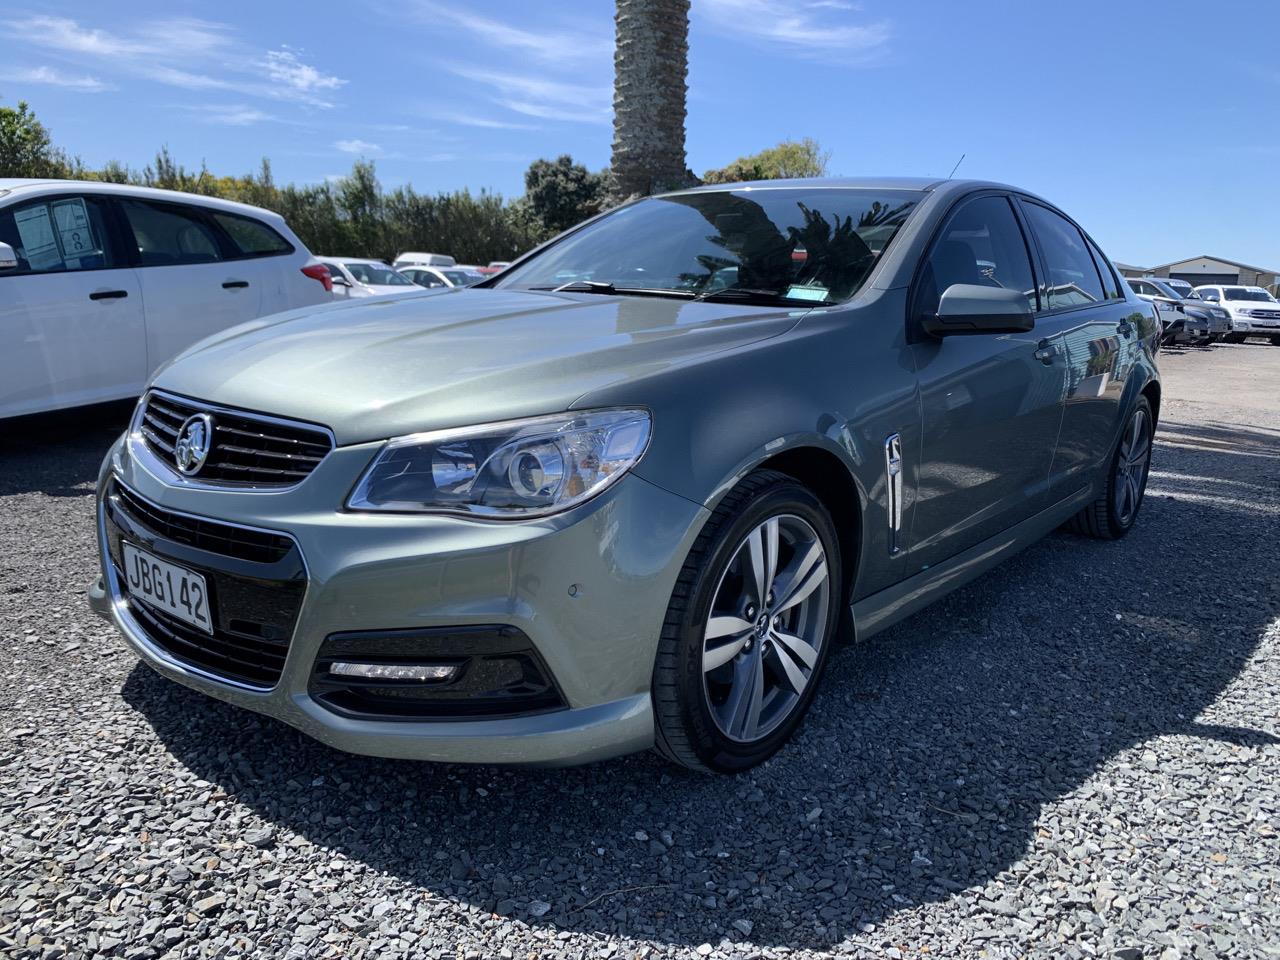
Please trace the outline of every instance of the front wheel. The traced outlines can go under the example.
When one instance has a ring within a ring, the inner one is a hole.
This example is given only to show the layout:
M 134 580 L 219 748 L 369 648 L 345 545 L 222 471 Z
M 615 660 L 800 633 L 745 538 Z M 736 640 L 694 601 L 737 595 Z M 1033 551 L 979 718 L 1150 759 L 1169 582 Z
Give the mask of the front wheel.
M 838 624 L 842 599 L 839 544 L 831 518 L 821 502 L 795 479 L 772 471 L 758 471 L 741 482 L 719 505 L 700 534 L 682 570 L 668 608 L 655 665 L 652 693 L 656 719 L 655 746 L 667 759 L 696 770 L 731 773 L 759 764 L 779 750 L 798 726 L 814 694 Z
M 1154 420 L 1149 402 L 1141 395 L 1133 408 L 1112 458 L 1103 491 L 1097 499 L 1078 513 L 1068 524 L 1069 530 L 1099 539 L 1115 540 L 1124 537 L 1134 525 L 1144 498 L 1151 456 L 1154 430 Z

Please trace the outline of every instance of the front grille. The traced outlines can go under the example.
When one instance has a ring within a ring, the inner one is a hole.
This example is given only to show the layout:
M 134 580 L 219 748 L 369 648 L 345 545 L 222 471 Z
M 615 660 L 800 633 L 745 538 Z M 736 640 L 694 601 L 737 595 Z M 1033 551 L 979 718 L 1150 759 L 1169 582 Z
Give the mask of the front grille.
M 115 480 L 108 489 L 104 504 L 108 551 L 127 607 L 152 644 L 177 660 L 215 676 L 259 689 L 271 689 L 280 678 L 306 587 L 305 567 L 295 542 L 282 534 L 249 530 L 214 520 L 177 514 L 141 498 Z M 121 542 L 125 541 L 205 576 L 214 631 L 211 635 L 187 625 L 127 592 Z
M 1254 309 L 1251 314 L 1253 318 L 1268 319 L 1280 319 L 1280 311 L 1258 309 Z
M 207 460 L 191 479 L 230 485 L 256 487 L 278 487 L 296 484 L 309 475 L 332 449 L 332 438 L 322 427 L 294 421 L 286 421 L 204 404 L 164 393 L 152 392 L 147 397 L 139 429 L 148 447 L 168 465 L 176 470 L 174 451 L 183 423 L 194 414 L 209 413 L 213 421 L 213 435 Z
M 259 563 L 273 563 L 282 559 L 293 548 L 293 543 L 288 537 L 270 532 L 253 530 L 209 520 L 173 513 L 151 505 L 118 483 L 113 485 L 110 496 L 118 501 L 129 514 L 150 531 L 168 540 L 226 556 Z

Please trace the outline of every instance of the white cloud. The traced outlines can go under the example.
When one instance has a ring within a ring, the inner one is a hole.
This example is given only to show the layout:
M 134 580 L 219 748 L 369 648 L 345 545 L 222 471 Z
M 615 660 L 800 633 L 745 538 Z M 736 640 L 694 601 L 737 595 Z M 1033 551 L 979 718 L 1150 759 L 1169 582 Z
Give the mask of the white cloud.
M 385 152 L 380 145 L 359 139 L 337 140 L 333 145 L 339 151 L 355 155 L 370 156 L 381 156 Z
M 578 18 L 572 29 L 561 31 L 520 28 L 507 21 L 482 16 L 467 10 L 429 0 L 419 0 L 413 6 L 422 21 L 433 25 L 445 20 L 471 33 L 487 45 L 520 52 L 540 61 L 557 64 L 587 61 L 611 61 L 613 48 L 612 31 L 596 30 L 586 18 Z M 612 22 L 602 17 L 604 23 Z
M 836 0 L 699 0 L 694 12 L 712 22 L 718 29 L 780 44 L 800 52 L 826 54 L 838 52 L 859 62 L 883 49 L 892 34 L 886 21 L 852 23 L 847 15 L 860 9 L 855 5 Z
M 323 95 L 341 87 L 346 81 L 305 63 L 293 49 L 257 50 L 237 40 L 228 25 L 192 18 L 152 19 L 126 32 L 95 29 L 67 17 L 37 16 L 12 19 L 0 26 L 0 34 L 17 38 L 29 45 L 57 51 L 72 60 L 93 61 L 98 67 L 184 89 L 230 91 L 257 98 L 292 101 L 320 108 L 333 106 Z
M 486 129 L 513 130 L 527 130 L 536 129 L 535 125 L 531 124 L 497 119 L 465 113 L 460 111 L 433 111 L 427 115 L 432 119 L 464 126 Z
M 0 80 L 15 83 L 26 83 L 52 85 L 81 92 L 94 93 L 112 89 L 109 85 L 94 77 L 86 75 L 82 76 L 69 75 L 48 66 L 42 66 L 31 68 L 23 68 L 0 73 Z
M 303 94 L 310 94 L 317 91 L 337 89 L 348 82 L 335 76 L 323 74 L 313 67 L 302 62 L 294 51 L 287 48 L 269 51 L 266 57 L 265 65 L 269 79 L 276 83 L 281 83 Z
M 250 126 L 262 122 L 279 120 L 275 116 L 252 106 L 242 105 L 207 105 L 192 108 L 192 113 L 204 122 L 228 126 Z
M 448 68 L 456 75 L 490 88 L 490 98 L 493 103 L 515 112 L 536 118 L 595 123 L 607 123 L 610 117 L 609 113 L 612 95 L 611 87 L 608 83 L 590 84 L 575 83 L 523 73 L 511 73 L 457 65 Z
M 110 59 L 129 59 L 150 56 L 178 59 L 207 54 L 225 46 L 228 41 L 228 28 L 222 25 L 191 18 L 177 18 L 152 21 L 130 36 L 123 36 L 102 30 L 86 28 L 70 18 L 47 16 L 12 18 L 3 30 L 30 43 L 52 49 Z

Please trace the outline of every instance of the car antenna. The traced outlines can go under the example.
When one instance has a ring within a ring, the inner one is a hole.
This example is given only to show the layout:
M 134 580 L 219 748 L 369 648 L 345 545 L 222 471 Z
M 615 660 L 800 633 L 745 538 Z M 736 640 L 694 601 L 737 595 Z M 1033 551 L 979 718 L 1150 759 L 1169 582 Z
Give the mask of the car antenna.
M 956 171 L 959 167 L 965 158 L 966 154 L 962 153 L 961 157 L 959 159 L 948 176 L 947 181 L 953 178 Z

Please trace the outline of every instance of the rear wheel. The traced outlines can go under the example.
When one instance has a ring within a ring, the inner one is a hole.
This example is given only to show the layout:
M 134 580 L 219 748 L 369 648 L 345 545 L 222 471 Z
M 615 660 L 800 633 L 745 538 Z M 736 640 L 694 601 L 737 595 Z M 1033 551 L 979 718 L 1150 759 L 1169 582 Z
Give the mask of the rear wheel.
M 1270 341 L 1271 345 L 1280 346 L 1280 336 L 1271 336 Z
M 1131 413 L 1111 461 L 1106 482 L 1100 496 L 1072 519 L 1067 526 L 1075 532 L 1100 539 L 1119 539 L 1127 534 L 1134 524 L 1144 498 L 1149 469 L 1154 429 L 1154 421 L 1149 403 L 1145 397 L 1140 396 Z
M 768 759 L 787 741 L 807 710 L 834 639 L 842 603 L 838 538 L 827 510 L 811 492 L 789 476 L 761 470 L 745 479 L 717 508 L 692 549 L 672 595 L 660 642 L 653 682 L 657 750 L 667 758 L 692 769 L 728 773 L 746 769 Z

